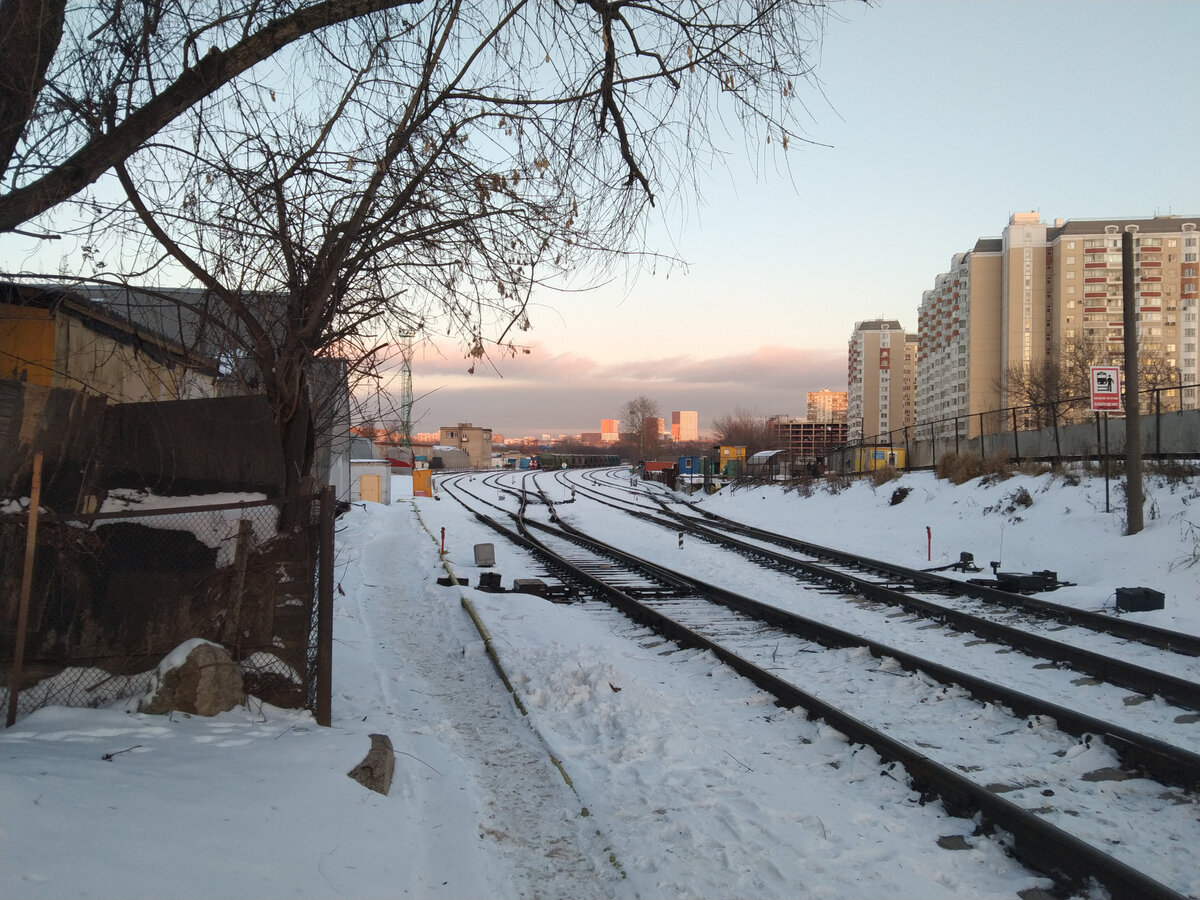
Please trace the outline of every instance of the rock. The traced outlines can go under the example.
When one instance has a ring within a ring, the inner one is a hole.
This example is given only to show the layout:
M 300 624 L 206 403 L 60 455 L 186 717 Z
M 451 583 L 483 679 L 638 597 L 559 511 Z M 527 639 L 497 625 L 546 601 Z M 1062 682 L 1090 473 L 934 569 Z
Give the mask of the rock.
M 371 747 L 363 761 L 347 774 L 368 789 L 386 795 L 389 791 L 393 776 L 395 757 L 393 747 L 388 736 L 380 734 L 370 734 Z
M 205 716 L 212 716 L 240 705 L 246 701 L 241 669 L 223 648 L 210 642 L 197 640 L 185 643 L 160 663 L 151 692 L 139 704 L 139 713 L 164 714 L 175 711 Z

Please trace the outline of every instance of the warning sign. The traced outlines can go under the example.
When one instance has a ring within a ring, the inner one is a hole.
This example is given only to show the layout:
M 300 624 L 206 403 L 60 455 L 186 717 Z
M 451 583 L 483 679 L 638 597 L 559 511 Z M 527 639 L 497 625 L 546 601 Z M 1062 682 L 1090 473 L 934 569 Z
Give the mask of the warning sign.
M 1090 370 L 1091 380 L 1091 411 L 1117 411 L 1121 410 L 1120 385 L 1120 371 L 1118 367 L 1112 366 L 1092 366 Z

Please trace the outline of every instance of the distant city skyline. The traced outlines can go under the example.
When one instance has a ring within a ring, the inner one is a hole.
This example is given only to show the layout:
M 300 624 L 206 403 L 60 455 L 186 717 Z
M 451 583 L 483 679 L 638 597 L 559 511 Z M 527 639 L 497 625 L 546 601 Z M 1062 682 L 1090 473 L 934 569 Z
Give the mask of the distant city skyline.
M 507 435 L 594 431 L 629 399 L 645 393 L 667 417 L 675 409 L 699 410 L 699 431 L 736 409 L 803 417 L 807 391 L 846 390 L 847 346 L 856 321 L 887 317 L 914 332 L 923 291 L 979 238 L 1000 236 L 1013 212 L 1038 211 L 1044 221 L 1193 212 L 1200 189 L 1195 156 L 1200 134 L 1194 99 L 1200 95 L 1200 4 L 1189 0 L 1015 0 L 963 3 L 892 0 L 878 6 L 835 6 L 817 65 L 822 89 L 799 88 L 811 115 L 808 144 L 788 150 L 789 174 L 731 137 L 728 170 L 696 173 L 700 201 L 662 196 L 646 237 L 652 248 L 686 258 L 687 270 L 660 270 L 589 293 L 535 294 L 529 354 L 475 365 L 449 339 L 417 351 L 413 360 L 415 430 L 433 430 L 444 424 L 468 420 Z

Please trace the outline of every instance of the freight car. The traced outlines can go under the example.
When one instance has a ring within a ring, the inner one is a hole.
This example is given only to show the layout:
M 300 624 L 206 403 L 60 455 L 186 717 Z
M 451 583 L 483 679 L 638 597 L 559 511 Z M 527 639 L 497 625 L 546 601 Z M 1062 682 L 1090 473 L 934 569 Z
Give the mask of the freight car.
M 571 453 L 563 454 L 546 452 L 538 454 L 531 462 L 531 468 L 550 469 L 573 468 L 596 468 L 618 466 L 622 464 L 619 456 L 614 454 L 589 454 Z

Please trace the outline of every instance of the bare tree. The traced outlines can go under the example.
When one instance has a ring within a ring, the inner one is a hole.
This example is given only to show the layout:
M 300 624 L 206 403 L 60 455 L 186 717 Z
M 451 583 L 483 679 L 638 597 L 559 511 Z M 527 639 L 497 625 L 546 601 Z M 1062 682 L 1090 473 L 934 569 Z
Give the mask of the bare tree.
M 205 290 L 196 311 L 214 320 L 230 352 L 247 360 L 246 385 L 265 392 L 277 419 L 291 490 L 308 473 L 313 443 L 307 368 L 319 356 L 346 357 L 359 373 L 373 368 L 396 332 L 421 333 L 433 317 L 463 339 L 470 368 L 494 353 L 524 353 L 515 336 L 532 325 L 527 310 L 532 291 L 591 265 L 594 277 L 638 247 L 639 224 L 661 191 L 676 200 L 700 163 L 714 154 L 712 135 L 724 115 L 736 117 L 753 137 L 782 151 L 797 137 L 792 121 L 796 85 L 810 70 L 807 52 L 820 33 L 826 6 L 802 2 L 558 3 L 465 4 L 458 0 L 405 4 L 318 29 L 267 64 L 215 82 L 218 88 L 98 158 L 113 167 L 122 199 L 95 192 L 82 203 L 84 260 L 124 279 L 186 279 Z M 208 60 L 200 45 L 273 27 L 260 13 L 270 2 L 230 6 L 224 18 L 194 22 L 189 4 L 145 1 L 125 5 L 95 32 L 123 36 L 89 62 L 83 28 L 67 14 L 70 56 L 51 66 L 47 90 L 65 110 L 32 117 L 19 142 L 14 195 L 58 171 L 51 148 L 55 137 L 81 135 L 87 153 L 156 101 L 182 58 L 192 64 L 178 81 Z M 82 87 L 93 74 L 124 60 L 117 76 L 103 77 L 94 96 Z M 116 102 L 120 115 L 90 107 Z
M 1100 342 L 1088 336 L 1064 339 L 1055 355 L 1044 357 L 1032 366 L 1010 365 L 1004 372 L 997 387 L 1010 406 L 1028 407 L 1023 416 L 1024 426 L 1030 428 L 1046 427 L 1064 419 L 1069 419 L 1090 407 L 1090 367 L 1104 362 L 1105 349 Z
M 636 434 L 636 445 L 639 459 L 643 461 L 650 459 L 657 454 L 661 438 L 657 425 L 660 415 L 658 403 L 642 394 L 624 403 L 620 413 L 620 420 L 626 432 Z
M 748 457 L 763 450 L 770 449 L 775 442 L 774 437 L 764 418 L 753 411 L 737 406 L 733 412 L 716 418 L 713 422 L 713 430 L 719 445 L 744 446 Z
M 0 0 L 0 60 L 0 167 L 6 188 L 0 195 L 0 233 L 13 230 L 96 182 L 107 170 L 131 156 L 180 115 L 292 43 L 330 27 L 383 10 L 415 5 L 416 0 L 324 0 L 296 3 L 283 0 L 213 0 L 200 6 L 179 0 L 134 0 L 113 4 L 67 4 L 66 0 Z

